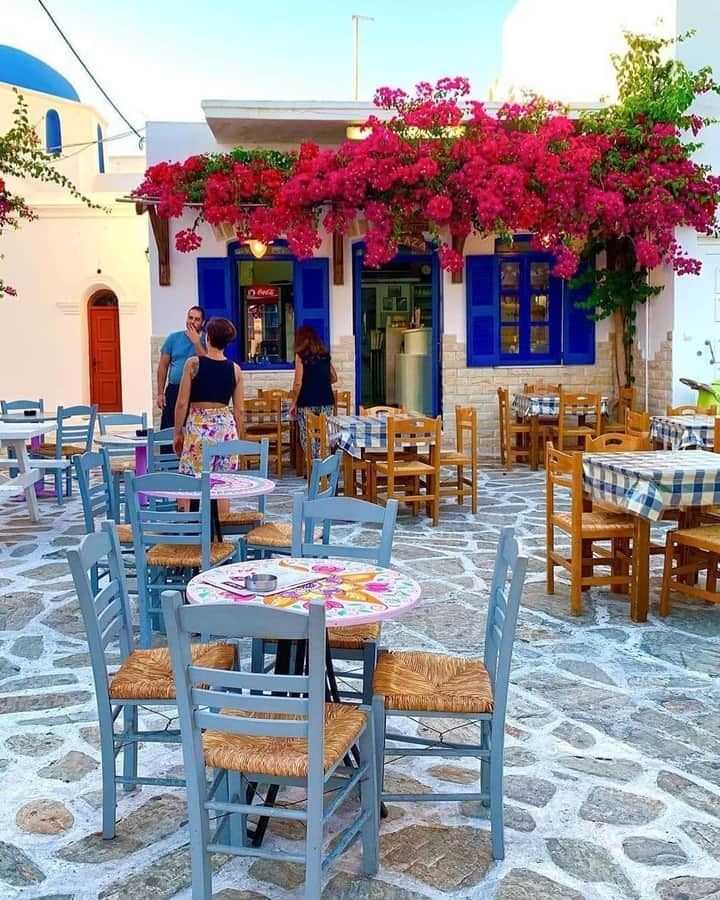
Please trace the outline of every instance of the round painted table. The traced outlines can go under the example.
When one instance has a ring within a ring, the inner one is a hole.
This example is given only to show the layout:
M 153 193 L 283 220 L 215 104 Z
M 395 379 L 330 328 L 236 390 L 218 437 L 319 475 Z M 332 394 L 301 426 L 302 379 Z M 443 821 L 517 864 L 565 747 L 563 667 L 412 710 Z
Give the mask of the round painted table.
M 276 482 L 265 478 L 238 473 L 211 473 L 210 478 L 210 494 L 212 500 L 248 499 L 273 492 L 276 486 Z M 145 495 L 173 499 L 194 498 L 199 496 L 200 490 L 198 485 L 198 490 L 184 491 L 172 491 L 150 490 L 144 491 Z M 199 485 L 200 478 L 197 479 Z
M 187 598 L 190 603 L 251 603 L 268 605 L 294 612 L 306 613 L 312 600 L 324 599 L 327 627 L 338 627 L 365 624 L 395 617 L 412 609 L 418 604 L 421 592 L 420 585 L 413 579 L 395 570 L 373 565 L 361 560 L 334 558 L 305 558 L 282 557 L 227 565 L 207 571 L 193 578 L 187 585 Z M 245 576 L 253 573 L 274 574 L 278 579 L 277 592 L 267 595 L 259 595 L 225 584 L 230 577 L 241 583 Z M 294 583 L 314 576 L 318 579 L 295 587 Z

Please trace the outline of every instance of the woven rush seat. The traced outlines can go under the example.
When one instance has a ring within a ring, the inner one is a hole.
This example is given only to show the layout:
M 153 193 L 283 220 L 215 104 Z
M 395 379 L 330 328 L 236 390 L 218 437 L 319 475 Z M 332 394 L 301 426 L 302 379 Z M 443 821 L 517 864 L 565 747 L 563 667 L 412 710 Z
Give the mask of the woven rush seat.
M 483 663 L 477 660 L 423 652 L 388 652 L 380 656 L 375 671 L 373 681 L 373 692 L 384 696 L 386 709 L 417 711 L 488 713 L 492 712 L 494 703 L 489 675 Z
M 308 741 L 303 738 L 279 738 L 268 736 L 237 735 L 221 731 L 208 730 L 202 737 L 206 766 L 271 776 L 308 777 Z M 350 704 L 340 703 L 326 703 L 323 760 L 324 772 L 328 771 L 337 764 L 356 741 L 366 721 L 366 714 Z M 301 718 L 296 716 L 257 713 L 253 713 L 251 718 Z M 222 714 L 249 717 L 251 713 L 224 709 Z
M 632 518 L 625 514 L 619 514 L 603 510 L 595 510 L 591 512 L 582 512 L 582 532 L 589 537 L 595 532 L 599 535 L 615 535 L 619 537 L 632 534 L 633 526 Z M 553 516 L 551 521 L 559 527 L 568 532 L 572 532 L 572 521 L 570 513 L 561 513 Z
M 234 525 L 243 525 L 259 523 L 263 522 L 263 513 L 258 510 L 244 510 L 240 511 L 229 511 L 225 514 L 221 514 L 220 519 L 221 524 Z
M 55 457 L 56 453 L 56 443 L 41 443 L 38 448 L 33 448 L 33 452 L 44 457 Z M 68 444 L 61 446 L 61 455 L 66 456 L 83 455 L 86 451 L 85 446 Z
M 292 543 L 292 523 L 266 523 L 248 532 L 245 536 L 246 540 L 250 544 L 268 547 L 285 548 L 291 547 Z M 317 527 L 314 531 L 315 539 L 317 540 L 322 538 L 322 527 Z
M 404 476 L 429 474 L 434 473 L 435 470 L 433 466 L 416 459 L 406 460 L 396 458 L 394 465 L 395 476 L 400 477 Z M 389 464 L 384 461 L 379 461 L 375 463 L 377 473 L 386 474 L 389 468 Z
M 121 544 L 128 544 L 133 543 L 133 537 L 132 526 L 129 524 L 120 524 L 115 526 L 118 535 L 118 539 Z
M 365 640 L 378 640 L 380 633 L 380 623 L 369 623 L 345 627 L 333 627 L 327 629 L 329 644 L 331 648 L 340 649 L 354 649 L 361 650 Z
M 710 553 L 716 553 L 720 554 L 720 524 L 716 525 L 707 525 L 673 531 L 671 534 L 673 540 L 683 544 L 683 545 L 703 550 Z
M 167 648 L 135 649 L 111 679 L 109 693 L 111 698 L 116 700 L 127 699 L 170 700 L 175 698 L 175 687 L 170 656 Z M 233 645 L 218 642 L 192 645 L 191 652 L 193 664 L 201 667 L 228 670 L 233 668 L 235 660 L 235 649 Z
M 452 465 L 464 463 L 469 465 L 472 461 L 472 457 L 468 454 L 465 454 L 453 449 L 454 450 L 443 450 L 440 454 L 440 465 Z
M 158 544 L 150 549 L 146 555 L 146 561 L 148 565 L 171 567 L 180 567 L 199 568 L 202 564 L 202 549 L 200 545 L 168 544 Z M 235 544 L 227 542 L 213 542 L 210 547 L 210 563 L 215 565 L 223 560 L 232 556 L 236 550 Z
M 115 456 L 110 458 L 111 467 L 111 471 L 113 474 L 118 473 L 123 473 L 126 471 L 134 472 L 136 464 L 134 456 Z

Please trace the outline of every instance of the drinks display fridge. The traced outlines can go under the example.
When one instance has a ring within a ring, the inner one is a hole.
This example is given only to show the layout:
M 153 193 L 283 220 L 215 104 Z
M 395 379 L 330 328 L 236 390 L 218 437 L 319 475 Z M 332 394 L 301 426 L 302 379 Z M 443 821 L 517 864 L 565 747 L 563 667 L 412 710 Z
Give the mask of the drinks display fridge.
M 254 285 L 243 288 L 243 304 L 242 317 L 245 345 L 245 357 L 248 361 L 274 363 L 287 362 L 287 352 L 293 349 L 286 346 L 285 334 L 293 335 L 293 323 L 286 321 L 289 314 L 292 318 L 292 303 L 288 304 L 283 301 L 281 287 L 276 285 Z

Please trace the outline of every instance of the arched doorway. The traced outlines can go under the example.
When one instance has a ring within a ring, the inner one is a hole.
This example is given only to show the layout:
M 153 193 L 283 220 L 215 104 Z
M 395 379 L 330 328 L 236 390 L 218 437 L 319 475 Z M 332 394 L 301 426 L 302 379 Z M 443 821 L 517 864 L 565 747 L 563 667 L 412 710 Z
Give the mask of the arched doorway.
M 112 291 L 105 289 L 96 292 L 88 299 L 88 319 L 90 386 L 90 402 L 97 405 L 100 412 L 120 411 L 122 406 L 121 365 L 118 299 Z

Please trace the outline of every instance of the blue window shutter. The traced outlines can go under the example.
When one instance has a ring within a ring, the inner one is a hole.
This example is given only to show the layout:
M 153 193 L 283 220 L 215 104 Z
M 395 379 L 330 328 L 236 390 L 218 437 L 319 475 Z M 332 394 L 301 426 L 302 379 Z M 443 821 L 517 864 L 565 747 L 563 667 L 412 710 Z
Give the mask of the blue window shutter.
M 50 154 L 59 155 L 62 151 L 62 135 L 61 122 L 59 114 L 56 110 L 51 109 L 46 112 L 45 123 L 46 152 Z
M 329 262 L 327 258 L 314 258 L 302 261 L 298 261 L 295 265 L 294 299 L 295 303 L 295 327 L 302 325 L 309 325 L 315 328 L 326 346 L 330 348 L 329 293 Z
M 102 127 L 98 124 L 96 129 L 98 158 L 98 169 L 101 174 L 105 173 L 105 164 L 103 136 Z
M 213 258 L 206 258 L 198 257 L 197 262 L 198 292 L 198 303 L 205 309 L 206 321 L 214 316 L 219 316 L 229 319 L 239 331 L 238 311 L 234 307 L 232 291 L 231 272 L 231 262 L 227 257 Z M 240 342 L 239 338 L 232 342 L 226 348 L 226 355 L 238 363 L 240 356 Z
M 595 360 L 595 320 L 590 316 L 594 310 L 575 305 L 577 302 L 587 299 L 591 291 L 591 285 L 585 284 L 578 288 L 572 289 L 568 281 L 564 283 L 563 300 L 563 364 L 593 364 Z M 585 270 L 586 266 L 582 265 L 578 273 L 579 275 Z
M 499 364 L 499 306 L 498 297 L 497 256 L 467 256 L 466 261 L 467 285 L 467 366 L 489 366 Z

